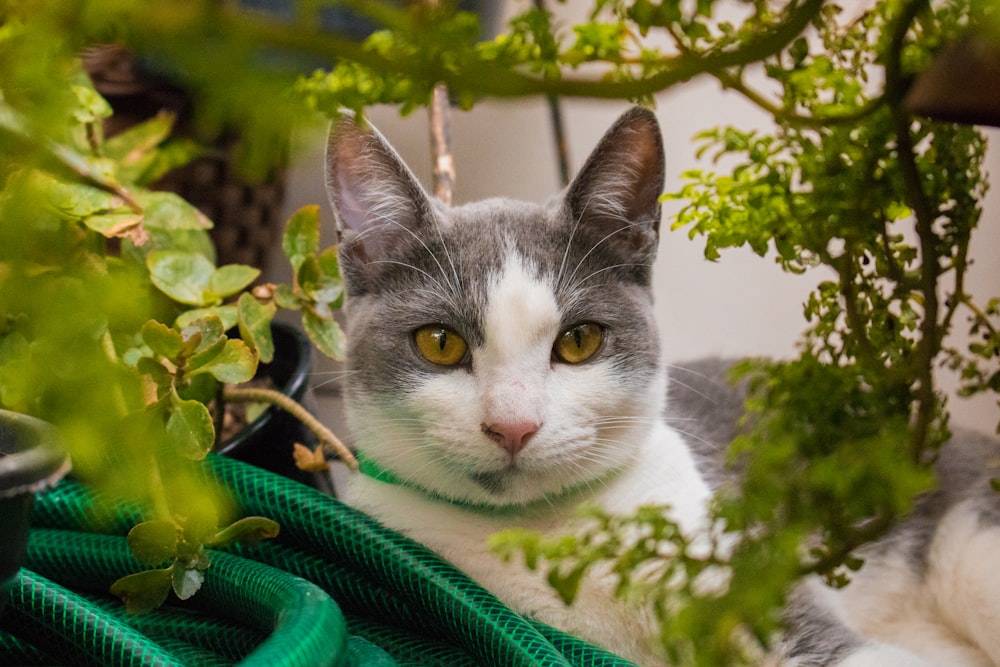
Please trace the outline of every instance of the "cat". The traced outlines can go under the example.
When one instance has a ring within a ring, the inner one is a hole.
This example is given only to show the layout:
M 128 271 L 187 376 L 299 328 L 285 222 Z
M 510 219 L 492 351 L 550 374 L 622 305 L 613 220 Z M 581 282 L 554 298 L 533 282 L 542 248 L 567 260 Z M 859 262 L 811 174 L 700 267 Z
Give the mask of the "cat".
M 686 440 L 667 415 L 668 376 L 652 314 L 651 270 L 658 243 L 665 158 L 656 114 L 638 106 L 625 112 L 602 138 L 569 186 L 544 206 L 501 198 L 450 207 L 429 196 L 379 131 L 345 116 L 332 126 L 327 147 L 326 182 L 340 237 L 339 259 L 346 286 L 349 381 L 345 407 L 364 473 L 351 478 L 342 496 L 350 504 L 436 551 L 515 609 L 643 664 L 659 664 L 649 612 L 614 600 L 609 579 L 598 572 L 585 581 L 573 606 L 565 606 L 540 574 L 504 561 L 487 547 L 490 535 L 517 526 L 556 536 L 573 530 L 574 508 L 584 501 L 624 515 L 643 505 L 665 505 L 684 532 L 694 536 L 707 530 L 707 504 L 719 477 L 704 444 L 725 445 L 739 413 L 740 395 L 716 373 L 696 372 L 670 384 L 670 415 L 694 414 Z M 875 560 L 842 592 L 808 581 L 796 591 L 787 614 L 790 629 L 771 660 L 782 665 L 1000 665 L 1000 578 L 987 570 L 1000 548 L 1000 531 L 975 505 L 969 479 L 958 502 L 928 504 L 911 524 L 874 548 Z M 980 621 L 965 620 L 964 605 L 976 605 Z M 951 542 L 960 533 L 969 550 Z

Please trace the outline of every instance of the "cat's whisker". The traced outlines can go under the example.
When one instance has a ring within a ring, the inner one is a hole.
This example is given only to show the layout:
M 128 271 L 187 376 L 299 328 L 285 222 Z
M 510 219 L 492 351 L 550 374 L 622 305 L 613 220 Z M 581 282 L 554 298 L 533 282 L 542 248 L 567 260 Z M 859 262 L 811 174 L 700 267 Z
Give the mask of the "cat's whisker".
M 601 273 L 621 268 L 636 267 L 646 267 L 646 264 L 634 263 L 620 263 L 618 264 L 610 265 L 594 271 L 576 282 L 576 287 L 587 281 L 591 278 Z
M 437 256 L 430 248 L 427 243 L 408 227 L 394 220 L 389 222 L 407 233 L 426 251 L 438 268 L 443 279 L 450 289 L 450 294 L 456 294 L 458 291 L 458 279 L 454 264 L 451 265 L 454 282 L 452 282 Z M 444 237 L 441 235 L 440 224 L 435 214 L 431 213 L 435 228 L 440 239 L 447 258 L 451 261 L 450 253 L 448 253 L 447 247 L 444 243 Z
M 626 224 L 607 234 L 591 247 L 578 262 L 576 267 L 567 280 L 571 285 L 575 285 L 574 279 L 580 268 L 589 257 L 604 243 L 616 235 L 628 231 L 633 227 L 641 226 L 641 223 L 631 222 L 623 220 Z

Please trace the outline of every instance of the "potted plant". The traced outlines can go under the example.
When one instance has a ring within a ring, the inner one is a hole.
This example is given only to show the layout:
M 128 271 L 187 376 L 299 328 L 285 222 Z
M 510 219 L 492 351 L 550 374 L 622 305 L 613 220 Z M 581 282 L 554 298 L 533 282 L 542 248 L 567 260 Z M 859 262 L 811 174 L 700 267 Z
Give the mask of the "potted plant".
M 68 454 L 60 444 L 53 428 L 40 420 L 18 413 L 0 410 L 0 526 L 5 537 L 3 550 L 0 554 L 0 613 L 6 601 L 7 592 L 22 562 L 26 546 L 31 512 L 36 493 L 53 486 L 69 471 L 70 465 Z
M 4 101 L 0 114 L 6 141 L 23 149 L 22 160 L 7 162 L 2 203 L 5 224 L 3 253 L 0 399 L 5 407 L 45 417 L 70 435 L 67 439 L 80 478 L 114 495 L 146 504 L 152 517 L 153 532 L 137 525 L 134 539 L 172 540 L 168 527 L 181 533 L 200 521 L 214 525 L 223 509 L 212 495 L 191 487 L 192 464 L 216 448 L 227 401 L 288 402 L 272 388 L 245 390 L 237 386 L 254 378 L 260 361 L 277 368 L 271 323 L 278 304 L 303 311 L 303 328 L 322 351 L 338 356 L 341 337 L 331 314 L 341 296 L 335 262 L 319 248 L 316 207 L 300 210 L 288 224 L 284 243 L 297 274 L 295 286 L 263 285 L 249 291 L 260 270 L 244 265 L 215 266 L 206 217 L 175 194 L 150 190 L 145 186 L 198 151 L 191 143 L 168 141 L 173 119 L 166 113 L 105 139 L 101 125 L 110 108 L 82 76 L 78 78 L 68 99 L 63 137 L 56 136 Z M 169 566 L 175 592 L 187 598 L 200 586 L 202 562 L 178 555 Z M 241 523 L 266 533 L 277 530 L 269 521 Z M 306 364 L 295 336 L 280 332 Z M 31 149 L 39 150 L 34 162 L 26 157 Z M 177 500 L 175 488 L 189 488 Z M 103 442 L 116 445 L 111 453 Z

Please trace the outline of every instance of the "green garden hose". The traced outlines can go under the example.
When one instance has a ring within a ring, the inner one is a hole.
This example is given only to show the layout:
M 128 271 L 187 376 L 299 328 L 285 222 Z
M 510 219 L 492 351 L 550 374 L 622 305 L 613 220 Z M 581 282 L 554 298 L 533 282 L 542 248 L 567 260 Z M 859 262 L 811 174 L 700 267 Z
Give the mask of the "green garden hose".
M 335 499 L 296 482 L 225 457 L 209 457 L 208 474 L 230 490 L 243 513 L 267 516 L 281 523 L 280 537 L 252 547 L 237 547 L 231 553 L 213 552 L 204 587 L 182 610 L 169 606 L 147 618 L 129 618 L 105 601 L 86 603 L 102 619 L 124 625 L 156 645 L 175 664 L 188 664 L 333 665 L 384 667 L 411 665 L 526 667 L 544 666 L 621 667 L 632 663 L 553 629 L 521 618 L 458 570 L 422 546 L 390 530 Z M 109 503 L 112 514 L 99 512 L 100 503 L 87 489 L 69 480 L 37 498 L 26 567 L 90 597 L 104 592 L 115 578 L 140 569 L 129 553 L 123 536 L 141 517 L 135 508 Z M 0 664 L 11 649 L 4 632 L 11 633 L 6 616 L 0 620 Z M 12 599 L 13 608 L 36 604 Z M 15 646 L 22 653 L 46 647 Z M 137 659 L 113 664 L 144 664 Z

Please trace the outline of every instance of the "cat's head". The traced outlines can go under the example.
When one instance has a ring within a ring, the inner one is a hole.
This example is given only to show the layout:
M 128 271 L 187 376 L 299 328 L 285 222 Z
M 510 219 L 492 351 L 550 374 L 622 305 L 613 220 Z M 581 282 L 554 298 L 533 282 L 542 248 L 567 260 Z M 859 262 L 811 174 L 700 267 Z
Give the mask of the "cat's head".
M 347 286 L 348 350 L 347 417 L 362 456 L 403 481 L 442 497 L 469 504 L 510 506 L 553 497 L 581 485 L 596 484 L 635 457 L 639 444 L 661 416 L 664 382 L 651 306 L 650 277 L 657 244 L 664 159 L 659 127 L 651 111 L 633 108 L 610 128 L 566 191 L 544 207 L 500 198 L 451 208 L 428 196 L 379 132 L 344 118 L 333 126 L 328 144 L 327 185 L 340 232 L 340 262 Z

